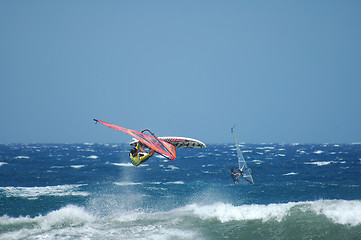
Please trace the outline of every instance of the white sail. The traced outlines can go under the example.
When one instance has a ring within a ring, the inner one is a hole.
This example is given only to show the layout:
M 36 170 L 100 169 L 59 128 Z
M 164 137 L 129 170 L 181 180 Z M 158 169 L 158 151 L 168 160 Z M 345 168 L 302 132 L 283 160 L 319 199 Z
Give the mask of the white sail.
M 250 168 L 248 167 L 241 150 L 237 140 L 236 136 L 234 132 L 234 127 L 230 129 L 234 137 L 236 144 L 237 153 L 238 159 L 238 165 L 239 169 L 242 174 L 241 176 L 247 181 L 251 184 L 254 184 L 253 178 L 251 174 L 252 172 Z

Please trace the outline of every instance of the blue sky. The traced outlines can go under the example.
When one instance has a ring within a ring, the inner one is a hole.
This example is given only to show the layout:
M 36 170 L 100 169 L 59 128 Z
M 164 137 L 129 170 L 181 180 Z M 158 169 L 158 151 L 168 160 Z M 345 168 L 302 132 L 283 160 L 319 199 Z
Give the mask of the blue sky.
M 229 143 L 234 142 L 229 128 L 238 123 L 236 131 L 239 142 L 251 143 L 361 143 L 361 1 L 326 0 L 322 1 L 225 1 L 221 0 L 149 1 L 38 1 L 0 1 L 0 90 L 0 143 L 73 143 L 92 142 L 107 143 L 128 142 L 130 137 L 120 132 L 92 123 L 94 118 L 136 130 L 149 128 L 160 136 L 182 136 L 195 138 L 208 143 Z

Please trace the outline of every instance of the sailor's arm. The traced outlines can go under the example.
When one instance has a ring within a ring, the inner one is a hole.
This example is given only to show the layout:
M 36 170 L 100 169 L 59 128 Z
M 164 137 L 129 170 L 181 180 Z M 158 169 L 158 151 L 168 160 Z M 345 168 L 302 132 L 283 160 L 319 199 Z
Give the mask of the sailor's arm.
M 137 149 L 141 152 L 146 152 L 144 149 L 143 150 L 139 141 L 137 144 Z

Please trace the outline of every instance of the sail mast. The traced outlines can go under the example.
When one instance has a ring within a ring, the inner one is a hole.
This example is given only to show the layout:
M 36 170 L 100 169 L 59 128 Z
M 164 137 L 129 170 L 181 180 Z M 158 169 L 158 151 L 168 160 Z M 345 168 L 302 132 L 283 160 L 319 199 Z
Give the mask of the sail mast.
M 242 173 L 243 178 L 249 182 L 250 184 L 254 184 L 253 178 L 251 174 L 251 169 L 249 168 L 248 167 L 241 150 L 240 148 L 235 134 L 234 131 L 235 126 L 231 128 L 231 133 L 232 133 L 236 143 L 237 155 L 238 159 L 238 163 L 239 169 Z

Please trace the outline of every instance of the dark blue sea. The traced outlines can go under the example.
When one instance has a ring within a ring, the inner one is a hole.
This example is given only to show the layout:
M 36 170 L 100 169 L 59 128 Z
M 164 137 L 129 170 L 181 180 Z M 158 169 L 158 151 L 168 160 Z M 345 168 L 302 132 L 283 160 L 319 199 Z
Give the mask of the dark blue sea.
M 253 172 L 254 186 L 245 181 L 238 185 L 232 183 L 230 168 L 237 167 L 236 150 L 234 144 L 209 145 L 204 149 L 178 149 L 176 161 L 170 161 L 156 154 L 143 165 L 136 167 L 129 163 L 129 144 L 0 144 L 0 240 L 21 239 L 85 239 L 153 239 L 157 240 L 168 239 L 207 239 L 211 240 L 226 239 L 266 239 L 334 239 L 361 240 L 361 144 L 242 144 L 243 154 Z

